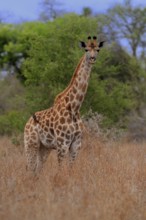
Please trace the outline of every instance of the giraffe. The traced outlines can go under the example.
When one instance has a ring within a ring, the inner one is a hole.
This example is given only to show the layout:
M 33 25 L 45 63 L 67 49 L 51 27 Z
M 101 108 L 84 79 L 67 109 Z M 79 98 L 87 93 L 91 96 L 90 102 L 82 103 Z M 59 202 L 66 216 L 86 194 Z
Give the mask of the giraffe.
M 69 84 L 64 91 L 57 95 L 57 97 L 55 98 L 53 106 L 48 109 L 37 112 L 29 119 L 25 126 L 24 133 L 24 144 L 25 152 L 27 160 L 27 168 L 34 173 L 38 173 L 42 168 L 48 156 L 53 149 L 57 150 L 58 163 L 61 164 L 65 156 L 69 153 L 69 160 L 71 165 L 76 157 L 81 146 L 82 138 L 82 122 L 80 116 L 80 109 L 87 91 L 91 70 L 92 67 L 100 50 L 104 43 L 104 40 L 98 43 L 96 35 L 92 39 L 89 35 L 87 43 L 81 41 L 80 43 L 81 47 L 85 49 L 85 53 L 82 57 L 77 66 Z

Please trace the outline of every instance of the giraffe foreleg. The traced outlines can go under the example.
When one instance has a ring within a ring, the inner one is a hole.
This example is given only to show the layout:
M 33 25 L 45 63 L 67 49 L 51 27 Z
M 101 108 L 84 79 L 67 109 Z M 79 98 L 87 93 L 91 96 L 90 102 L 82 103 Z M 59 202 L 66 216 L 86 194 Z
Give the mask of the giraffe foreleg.
M 44 145 L 40 144 L 40 149 L 39 150 L 38 157 L 37 170 L 38 172 L 42 170 L 43 166 L 47 159 L 49 154 L 50 154 L 50 153 L 52 149 L 48 148 L 47 149 Z
M 77 137 L 76 135 L 69 149 L 69 160 L 71 167 L 76 158 L 81 147 L 82 134 L 80 133 Z
M 61 165 L 63 160 L 67 154 L 69 149 L 69 146 L 64 144 L 58 144 L 57 151 L 58 163 L 60 167 Z

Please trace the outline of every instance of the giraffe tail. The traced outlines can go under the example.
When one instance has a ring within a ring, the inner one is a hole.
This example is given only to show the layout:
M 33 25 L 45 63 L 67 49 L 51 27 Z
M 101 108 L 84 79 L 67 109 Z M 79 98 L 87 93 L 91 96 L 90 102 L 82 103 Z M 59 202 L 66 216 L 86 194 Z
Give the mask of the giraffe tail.
M 34 113 L 32 116 L 34 120 L 35 123 L 39 123 L 39 121 Z

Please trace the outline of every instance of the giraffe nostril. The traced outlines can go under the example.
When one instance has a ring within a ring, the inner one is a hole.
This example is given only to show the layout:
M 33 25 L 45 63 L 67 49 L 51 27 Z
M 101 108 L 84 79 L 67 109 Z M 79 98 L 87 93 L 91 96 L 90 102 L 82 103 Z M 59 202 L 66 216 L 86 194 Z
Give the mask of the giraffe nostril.
M 89 59 L 94 60 L 95 60 L 95 57 L 92 57 Z

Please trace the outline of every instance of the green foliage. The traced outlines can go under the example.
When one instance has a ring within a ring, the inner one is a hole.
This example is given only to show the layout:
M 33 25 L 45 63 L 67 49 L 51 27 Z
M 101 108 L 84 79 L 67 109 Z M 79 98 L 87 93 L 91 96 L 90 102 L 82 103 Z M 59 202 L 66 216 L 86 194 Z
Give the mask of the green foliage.
M 15 131 L 22 131 L 25 123 L 29 116 L 35 112 L 51 106 L 57 94 L 66 88 L 80 59 L 84 52 L 79 47 L 78 41 L 86 40 L 88 35 L 92 36 L 97 35 L 96 30 L 98 22 L 97 18 L 92 17 L 80 16 L 73 14 L 69 14 L 46 23 L 36 22 L 25 23 L 18 25 L 4 25 L 0 31 L 0 55 L 1 57 L 0 62 L 1 67 L 7 65 L 16 67 L 17 75 L 23 84 L 12 78 L 0 81 L 0 134 L 6 133 L 10 134 Z M 125 120 L 130 111 L 136 109 L 140 105 L 141 99 L 145 100 L 146 96 L 144 92 L 145 83 L 145 73 L 140 66 L 137 60 L 129 55 L 122 47 L 114 43 L 109 46 L 108 44 L 101 50 L 96 63 L 92 70 L 91 77 L 87 94 L 81 110 L 82 114 L 86 114 L 90 109 L 105 116 L 105 125 L 112 125 L 122 120 L 125 124 Z M 144 83 L 140 83 L 142 79 Z
M 27 119 L 29 114 L 27 110 L 26 111 L 25 100 L 25 94 L 23 86 L 21 84 L 15 76 L 8 76 L 2 80 L 0 80 L 0 127 L 0 135 L 7 134 L 11 134 L 17 132 L 23 131 L 23 128 L 25 123 Z
M 126 112 L 129 112 L 134 105 L 135 104 L 132 93 L 132 90 L 130 86 L 126 84 L 124 84 L 113 79 L 99 81 L 94 73 L 94 75 L 91 79 L 88 92 L 83 106 L 84 112 L 85 113 L 89 109 L 89 105 L 95 113 L 97 111 L 105 116 L 106 116 L 106 123 L 110 125 L 111 124 L 120 121 L 118 120 L 125 116 Z
M 104 80 L 105 79 L 113 78 L 119 81 L 124 83 L 133 82 L 137 82 L 137 81 L 141 76 L 142 69 L 141 69 L 140 65 L 135 58 L 130 56 L 120 45 L 113 43 L 115 44 L 112 44 L 101 53 L 99 58 L 97 62 L 98 62 L 97 68 L 97 72 L 99 72 L 100 78 L 100 79 Z M 104 65 L 104 69 L 103 67 Z
M 71 15 L 67 15 L 62 18 L 58 18 L 53 22 L 49 22 L 45 35 L 39 36 L 31 41 L 31 48 L 29 52 L 29 57 L 24 64 L 24 75 L 26 79 L 26 84 L 29 91 L 28 101 L 31 113 L 37 109 L 41 109 L 46 108 L 52 104 L 56 94 L 63 90 L 68 84 L 75 68 L 79 60 L 83 53 L 78 49 L 78 41 L 86 39 L 88 34 L 94 35 L 95 33 L 92 32 L 97 24 L 97 20 L 95 18 L 81 17 L 73 14 Z M 116 122 L 135 105 L 132 86 L 130 83 L 131 81 L 136 82 L 139 76 L 139 66 L 122 48 L 117 45 L 114 45 L 101 50 L 97 63 L 93 69 L 88 91 L 87 96 L 84 103 L 83 102 L 82 112 L 85 113 L 91 108 L 95 111 L 97 111 L 105 115 L 110 123 L 114 123 Z M 31 101 L 35 99 L 35 102 Z
M 97 24 L 96 19 L 91 19 L 83 17 L 80 17 L 74 14 L 70 14 L 72 15 L 67 15 L 62 18 L 57 18 L 54 22 L 50 22 L 47 24 L 46 33 L 39 36 L 31 41 L 31 48 L 29 52 L 29 58 L 25 62 L 23 67 L 24 69 L 24 75 L 26 79 L 26 84 L 29 91 L 29 101 L 36 99 L 36 106 L 40 109 L 45 108 L 51 105 L 56 94 L 61 91 L 66 87 L 70 80 L 76 66 L 81 55 L 78 45 L 79 41 L 83 39 L 87 39 L 87 34 L 91 33 L 92 35 L 96 34 L 91 32 Z M 36 90 L 31 93 L 32 89 L 32 86 L 35 86 Z M 43 103 L 39 100 L 47 100 L 47 102 L 43 101 Z M 34 109 L 30 109 L 31 113 Z M 37 92 L 37 90 L 42 92 Z
M 16 109 L 23 110 L 24 110 L 25 106 L 24 97 L 24 89 L 20 82 L 19 81 L 15 76 L 8 76 L 1 80 L 0 81 L 0 114 L 2 114 L 9 111 L 14 110 L 18 110 Z
M 27 23 L 16 25 L 0 24 L 0 29 L 1 27 L 0 34 L 0 68 L 17 75 L 22 81 L 25 80 L 24 76 L 21 69 L 23 61 L 28 57 L 28 51 L 30 47 L 30 40 L 31 40 L 37 37 L 44 32 L 44 30 L 45 24 L 39 23 L 41 22 L 35 23 L 29 22 L 31 23 Z
M 2 135 L 6 134 L 10 135 L 16 132 L 22 132 L 27 118 L 28 116 L 27 114 L 26 116 L 24 112 L 16 111 L 11 111 L 2 115 L 0 115 L 0 135 Z

